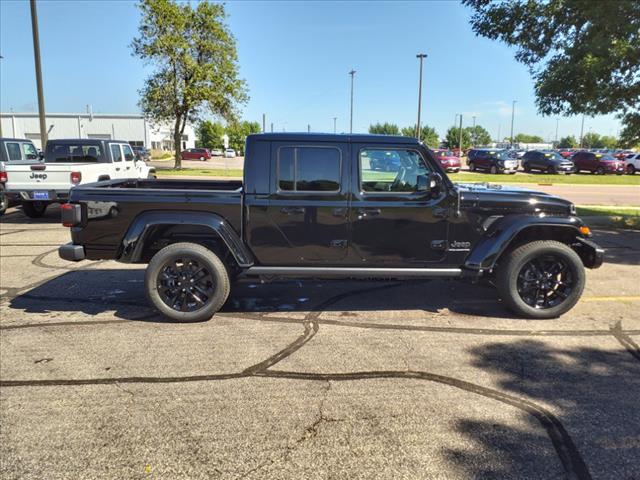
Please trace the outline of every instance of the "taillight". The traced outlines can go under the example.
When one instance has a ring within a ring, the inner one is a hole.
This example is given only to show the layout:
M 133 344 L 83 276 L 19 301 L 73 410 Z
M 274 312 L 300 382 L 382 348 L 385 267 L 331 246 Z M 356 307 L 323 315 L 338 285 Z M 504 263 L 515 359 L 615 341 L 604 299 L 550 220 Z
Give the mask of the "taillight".
M 82 176 L 81 172 L 71 172 L 70 176 L 71 182 L 72 184 L 76 185 L 80 183 L 82 178 Z
M 8 177 L 7 172 L 1 171 L 0 172 L 0 183 L 5 183 L 8 181 Z
M 81 222 L 81 205 L 77 204 L 66 203 L 61 205 L 61 217 L 63 226 L 68 227 L 73 227 L 79 225 Z

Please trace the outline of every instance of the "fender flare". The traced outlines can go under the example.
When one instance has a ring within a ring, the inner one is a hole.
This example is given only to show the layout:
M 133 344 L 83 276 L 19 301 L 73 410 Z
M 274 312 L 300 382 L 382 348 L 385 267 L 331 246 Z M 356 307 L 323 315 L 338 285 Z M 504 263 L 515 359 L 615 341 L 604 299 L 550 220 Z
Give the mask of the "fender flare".
M 162 211 L 144 212 L 134 219 L 122 240 L 118 260 L 129 263 L 136 263 L 142 259 L 145 242 L 154 227 L 166 225 L 166 226 L 187 225 L 205 227 L 211 229 L 224 243 L 232 254 L 239 266 L 246 267 L 253 265 L 253 257 L 231 225 L 223 218 L 215 214 L 203 212 L 189 212 L 174 210 Z
M 579 228 L 585 224 L 576 216 L 560 217 L 548 217 L 523 215 L 505 217 L 493 223 L 485 234 L 468 255 L 464 264 L 465 269 L 479 273 L 493 268 L 497 260 L 517 235 L 527 228 L 543 226 L 567 228 L 577 237 L 582 237 Z

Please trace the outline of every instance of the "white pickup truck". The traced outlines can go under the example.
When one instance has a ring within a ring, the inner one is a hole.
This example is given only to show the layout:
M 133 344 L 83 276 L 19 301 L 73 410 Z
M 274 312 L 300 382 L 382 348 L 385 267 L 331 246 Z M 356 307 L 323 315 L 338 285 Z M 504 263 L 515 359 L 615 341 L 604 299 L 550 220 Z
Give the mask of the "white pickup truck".
M 41 217 L 49 204 L 67 202 L 71 188 L 77 185 L 112 179 L 139 178 L 155 178 L 155 168 L 147 166 L 145 162 L 137 159 L 129 143 L 123 141 L 88 139 L 48 140 L 43 161 L 39 162 L 5 165 L 5 193 L 8 197 L 22 202 L 23 213 L 32 218 Z

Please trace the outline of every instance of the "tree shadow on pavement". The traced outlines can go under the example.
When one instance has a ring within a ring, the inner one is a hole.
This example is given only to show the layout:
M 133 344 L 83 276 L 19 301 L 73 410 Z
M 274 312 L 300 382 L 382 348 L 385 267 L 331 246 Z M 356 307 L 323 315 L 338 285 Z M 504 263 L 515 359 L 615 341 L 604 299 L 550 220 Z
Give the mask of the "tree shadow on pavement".
M 235 283 L 231 294 L 222 311 L 227 313 L 306 312 L 314 310 L 329 299 L 335 300 L 322 309 L 329 311 L 364 311 L 419 310 L 427 312 L 437 312 L 444 309 L 463 314 L 492 317 L 514 318 L 500 303 L 494 288 L 453 281 L 434 280 L 414 281 L 391 281 L 337 280 L 331 281 L 309 280 L 302 281 L 288 280 L 263 284 L 259 282 L 245 281 Z M 115 317 L 139 321 L 142 310 L 150 314 L 153 310 L 144 293 L 144 271 L 128 269 L 92 269 L 70 271 L 16 296 L 10 303 L 10 308 L 24 310 L 28 313 L 71 312 L 80 312 L 91 315 L 115 311 Z M 165 321 L 159 316 L 147 316 L 150 321 Z
M 577 451 L 586 464 L 593 478 L 640 478 L 640 417 L 638 413 L 640 394 L 640 361 L 619 345 L 613 335 L 609 339 L 595 338 L 606 346 L 575 346 L 575 342 L 565 341 L 560 345 L 534 340 L 522 340 L 499 343 L 490 343 L 472 348 L 473 365 L 497 378 L 497 388 L 506 393 L 547 406 L 558 417 L 573 440 Z M 460 421 L 457 428 L 475 447 L 464 451 L 449 451 L 446 456 L 456 468 L 469 476 L 476 476 L 478 465 L 488 465 L 481 478 L 515 478 L 519 476 L 523 452 L 510 438 L 516 433 L 503 426 L 474 421 Z M 519 433 L 524 444 L 535 431 L 544 432 L 533 421 L 531 430 Z M 537 452 L 530 452 L 530 458 L 536 461 L 544 461 Z M 586 476 L 578 474 L 576 478 L 589 478 L 588 471 Z M 498 431 L 506 429 L 505 435 Z

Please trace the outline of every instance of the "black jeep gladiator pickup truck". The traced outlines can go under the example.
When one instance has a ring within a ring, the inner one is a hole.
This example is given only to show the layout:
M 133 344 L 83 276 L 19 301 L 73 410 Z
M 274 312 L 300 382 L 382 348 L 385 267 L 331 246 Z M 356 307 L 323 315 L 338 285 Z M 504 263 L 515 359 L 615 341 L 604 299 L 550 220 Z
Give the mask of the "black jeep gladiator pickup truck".
M 589 240 L 590 230 L 576 215 L 573 203 L 544 193 L 486 185 L 454 185 L 425 146 L 408 136 L 289 134 L 254 134 L 247 138 L 243 181 L 157 180 L 110 180 L 74 187 L 62 211 L 63 224 L 71 228 L 72 243 L 61 246 L 58 253 L 65 260 L 116 259 L 123 262 L 148 263 L 144 286 L 150 302 L 167 317 L 182 321 L 208 320 L 227 300 L 233 279 L 244 277 L 385 278 L 436 278 L 487 279 L 496 286 L 505 304 L 519 315 L 532 318 L 553 318 L 570 310 L 580 298 L 585 284 L 585 268 L 598 268 L 603 262 L 603 250 Z M 371 160 L 386 156 L 394 169 L 384 172 L 371 169 Z

